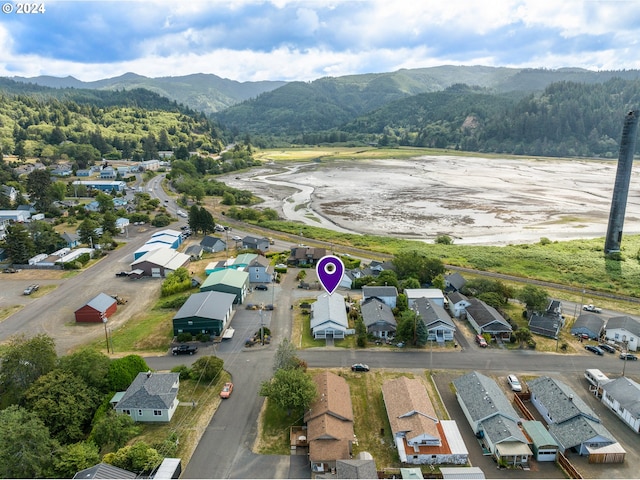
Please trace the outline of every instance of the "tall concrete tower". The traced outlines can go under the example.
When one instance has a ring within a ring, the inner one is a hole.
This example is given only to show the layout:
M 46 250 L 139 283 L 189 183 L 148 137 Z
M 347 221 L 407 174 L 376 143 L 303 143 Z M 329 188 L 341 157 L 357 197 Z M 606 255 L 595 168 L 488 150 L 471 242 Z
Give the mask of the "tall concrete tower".
M 620 251 L 625 213 L 635 149 L 638 126 L 638 111 L 635 110 L 628 113 L 625 118 L 620 145 L 620 149 L 616 176 L 605 244 L 605 253 L 612 253 Z

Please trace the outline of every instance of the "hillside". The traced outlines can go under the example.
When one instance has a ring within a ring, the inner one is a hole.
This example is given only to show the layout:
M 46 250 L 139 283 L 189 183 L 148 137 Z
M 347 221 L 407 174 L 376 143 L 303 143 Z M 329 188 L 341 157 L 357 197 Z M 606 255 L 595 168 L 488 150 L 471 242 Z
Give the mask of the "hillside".
M 518 99 L 530 94 L 542 92 L 549 84 L 568 81 L 587 84 L 600 84 L 613 78 L 640 79 L 640 71 L 610 72 L 594 72 L 578 69 L 544 70 L 498 68 L 477 66 L 471 67 L 443 66 L 431 68 L 405 70 L 389 73 L 358 75 L 334 78 L 323 78 L 309 83 L 293 82 L 215 114 L 214 118 L 227 126 L 254 134 L 283 135 L 290 136 L 339 128 L 359 117 L 398 100 L 423 93 L 438 92 L 457 84 L 483 88 L 489 94 Z
M 91 90 L 128 90 L 142 88 L 187 106 L 191 109 L 209 114 L 218 111 L 282 86 L 285 82 L 270 81 L 250 82 L 239 82 L 226 79 L 210 74 L 198 74 L 183 76 L 151 78 L 132 73 L 128 73 L 121 76 L 90 82 L 84 82 L 71 77 L 60 78 L 48 76 L 42 76 L 29 78 L 21 77 L 12 77 L 15 81 L 23 83 L 32 84 L 59 89 L 69 88 Z
M 95 101 L 79 102 L 37 96 L 0 94 L 0 147 L 2 153 L 15 155 L 19 158 L 38 157 L 46 163 L 69 159 L 80 169 L 103 158 L 110 159 L 130 158 L 134 160 L 145 160 L 158 157 L 158 150 L 175 150 L 178 158 L 187 158 L 190 151 L 218 152 L 223 148 L 224 142 L 218 129 L 202 114 L 188 113 L 174 105 L 170 108 L 142 108 L 140 104 L 158 103 L 170 107 L 174 103 L 145 90 L 135 90 L 114 95 L 123 101 L 117 105 L 101 104 Z M 108 92 L 107 97 L 112 96 L 114 92 Z

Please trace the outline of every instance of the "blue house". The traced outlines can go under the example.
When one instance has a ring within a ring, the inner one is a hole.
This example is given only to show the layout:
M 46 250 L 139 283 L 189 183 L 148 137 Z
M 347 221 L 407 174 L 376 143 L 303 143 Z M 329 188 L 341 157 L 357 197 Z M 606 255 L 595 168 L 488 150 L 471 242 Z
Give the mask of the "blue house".
M 64 232 L 61 236 L 64 240 L 65 241 L 68 248 L 73 248 L 77 247 L 80 243 L 80 241 L 79 237 L 77 233 L 70 233 Z

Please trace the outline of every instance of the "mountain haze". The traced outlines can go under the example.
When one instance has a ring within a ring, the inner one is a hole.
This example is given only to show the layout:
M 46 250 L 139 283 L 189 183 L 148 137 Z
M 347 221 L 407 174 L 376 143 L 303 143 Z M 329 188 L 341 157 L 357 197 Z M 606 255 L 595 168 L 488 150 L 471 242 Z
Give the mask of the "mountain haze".
M 140 88 L 144 88 L 182 104 L 194 110 L 200 111 L 208 114 L 219 111 L 268 91 L 278 88 L 286 83 L 277 81 L 239 82 L 222 78 L 212 74 L 196 74 L 184 76 L 151 78 L 131 73 L 127 73 L 121 76 L 90 82 L 84 82 L 70 76 L 62 78 L 47 76 L 43 76 L 27 78 L 23 77 L 12 77 L 16 82 L 29 83 L 54 88 L 68 88 L 98 90 L 128 90 Z

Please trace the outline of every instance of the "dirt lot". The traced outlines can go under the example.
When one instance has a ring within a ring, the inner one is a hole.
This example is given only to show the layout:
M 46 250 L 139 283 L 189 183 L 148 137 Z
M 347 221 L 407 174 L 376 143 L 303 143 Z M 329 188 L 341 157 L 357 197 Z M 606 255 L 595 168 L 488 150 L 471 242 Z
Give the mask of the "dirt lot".
M 542 237 L 557 240 L 600 237 L 605 235 L 617 165 L 615 161 L 559 160 L 515 160 L 444 156 L 426 156 L 408 160 L 335 161 L 330 163 L 274 164 L 244 173 L 227 176 L 223 180 L 233 187 L 250 190 L 266 200 L 263 206 L 278 209 L 283 217 L 340 231 L 393 235 L 398 237 L 431 240 L 441 234 L 449 234 L 459 244 L 480 244 L 495 245 L 536 242 Z M 633 172 L 626 214 L 625 233 L 640 233 L 640 192 L 633 187 L 638 184 L 638 172 Z

